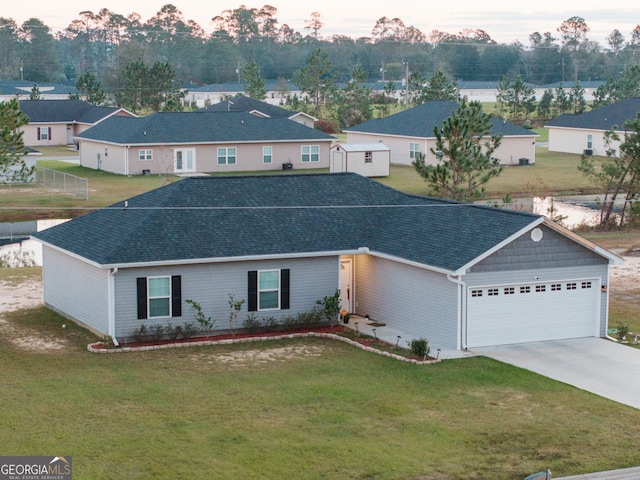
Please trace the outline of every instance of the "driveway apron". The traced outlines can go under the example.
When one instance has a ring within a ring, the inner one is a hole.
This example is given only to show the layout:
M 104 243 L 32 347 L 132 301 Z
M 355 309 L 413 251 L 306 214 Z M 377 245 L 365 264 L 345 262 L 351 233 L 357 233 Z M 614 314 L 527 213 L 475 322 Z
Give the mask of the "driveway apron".
M 640 409 L 640 350 L 600 338 L 583 338 L 575 339 L 498 346 L 473 349 L 473 353 L 484 356 L 525 369 L 629 406 Z

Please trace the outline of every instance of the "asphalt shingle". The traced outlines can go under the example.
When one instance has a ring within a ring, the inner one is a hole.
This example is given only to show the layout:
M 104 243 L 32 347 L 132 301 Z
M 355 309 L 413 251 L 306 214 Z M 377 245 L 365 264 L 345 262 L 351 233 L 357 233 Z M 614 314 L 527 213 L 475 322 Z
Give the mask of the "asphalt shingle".
M 36 234 L 35 238 L 73 253 L 101 265 L 118 265 L 154 262 L 178 262 L 202 259 L 345 251 L 366 247 L 373 251 L 442 269 L 454 271 L 540 218 L 531 214 L 405 194 L 355 174 L 323 174 L 188 178 L 128 200 L 126 205 L 122 202 Z

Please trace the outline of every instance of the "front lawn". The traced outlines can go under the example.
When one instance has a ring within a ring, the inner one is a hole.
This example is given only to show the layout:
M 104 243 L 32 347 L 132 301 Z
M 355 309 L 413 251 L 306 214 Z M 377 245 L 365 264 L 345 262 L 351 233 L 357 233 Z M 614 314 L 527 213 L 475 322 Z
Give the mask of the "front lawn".
M 543 377 L 485 358 L 451 360 L 428 366 L 415 366 L 358 350 L 342 343 L 318 338 L 111 355 L 89 354 L 84 346 L 95 337 L 42 307 L 3 315 L 20 333 L 6 334 L 7 324 L 0 326 L 0 369 L 3 387 L 0 391 L 0 443 L 4 455 L 73 455 L 74 478 L 158 478 L 275 479 L 288 478 L 449 479 L 517 479 L 548 467 L 557 476 L 639 465 L 640 412 Z M 25 351 L 29 336 L 55 344 L 66 340 L 65 350 Z

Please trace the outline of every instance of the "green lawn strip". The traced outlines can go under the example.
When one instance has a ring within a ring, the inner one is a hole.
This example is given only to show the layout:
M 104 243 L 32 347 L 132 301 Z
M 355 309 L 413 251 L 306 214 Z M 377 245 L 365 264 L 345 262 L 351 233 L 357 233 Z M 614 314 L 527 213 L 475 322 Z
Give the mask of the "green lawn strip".
M 640 430 L 640 412 L 523 370 L 484 358 L 445 361 L 431 366 L 412 365 L 365 352 L 339 342 L 317 338 L 155 351 L 120 355 L 98 355 L 85 352 L 85 342 L 93 337 L 78 327 L 59 328 L 62 318 L 43 308 L 10 313 L 4 316 L 27 331 L 37 327 L 46 337 L 67 339 L 69 347 L 65 352 L 35 353 L 16 349 L 5 336 L 0 336 L 0 370 L 4 382 L 0 395 L 0 442 L 6 455 L 72 454 L 77 478 L 110 478 L 114 471 L 127 478 L 309 478 L 359 478 L 404 479 L 420 476 L 454 479 L 483 478 L 520 478 L 549 466 L 556 476 L 637 465 L 640 459 L 636 443 Z M 310 353 L 259 360 L 251 352 L 291 346 Z M 237 356 L 233 362 L 219 360 L 220 355 Z

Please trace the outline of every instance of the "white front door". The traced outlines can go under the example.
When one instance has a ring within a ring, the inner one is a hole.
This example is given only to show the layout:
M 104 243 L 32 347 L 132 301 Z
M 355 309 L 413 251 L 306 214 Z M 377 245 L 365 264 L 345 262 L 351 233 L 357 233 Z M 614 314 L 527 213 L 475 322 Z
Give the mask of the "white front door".
M 174 173 L 179 173 L 196 172 L 195 149 L 176 149 L 174 152 Z
M 342 259 L 340 262 L 340 306 L 341 310 L 345 310 L 349 313 L 353 313 L 353 308 L 352 263 L 352 259 Z

